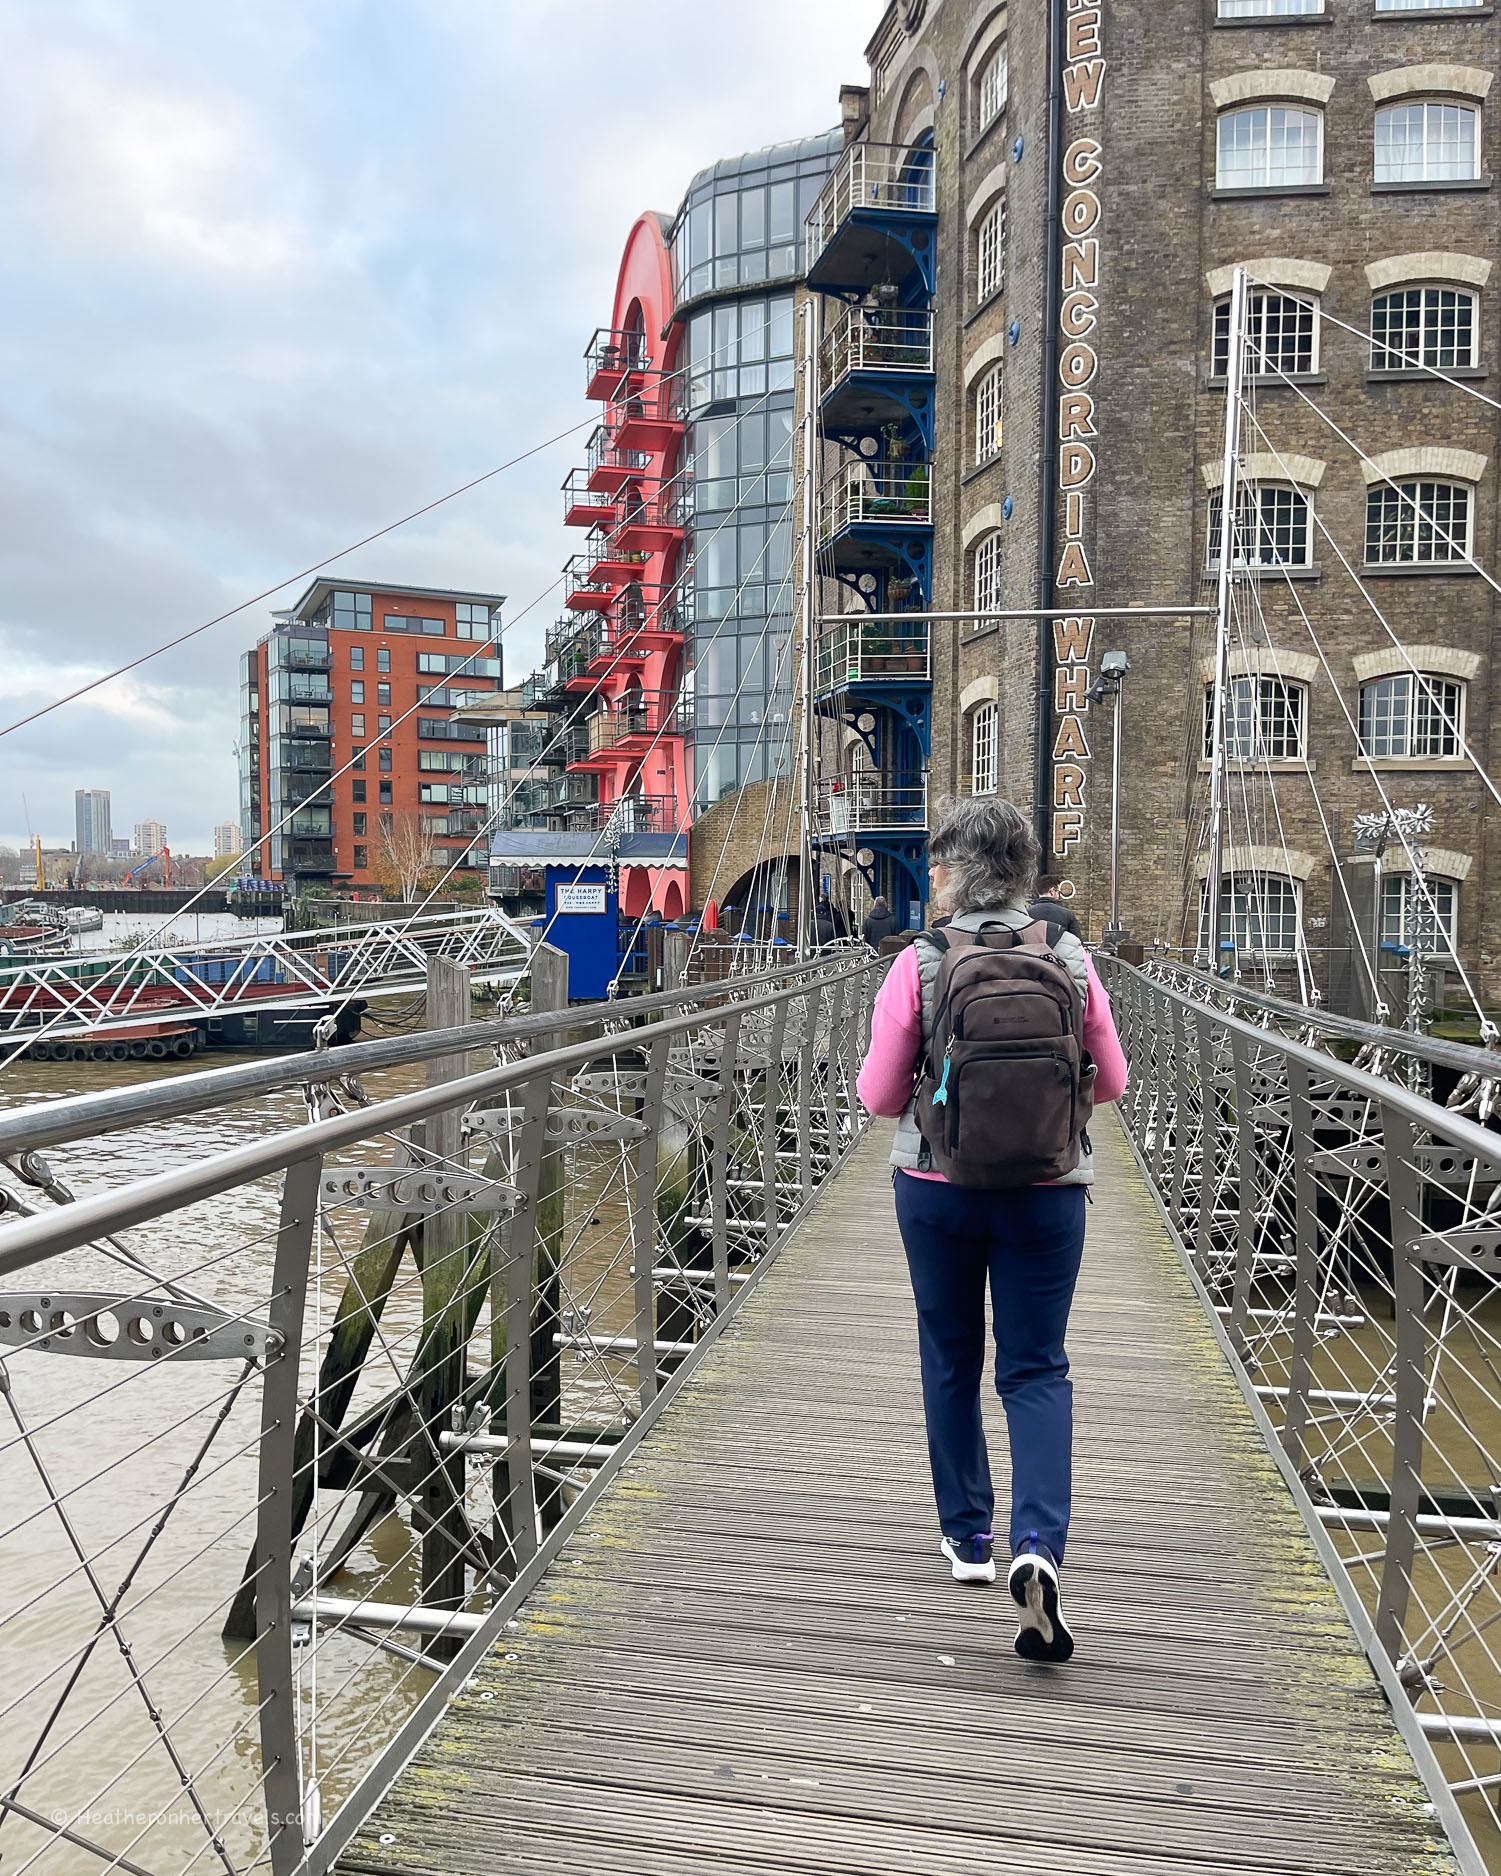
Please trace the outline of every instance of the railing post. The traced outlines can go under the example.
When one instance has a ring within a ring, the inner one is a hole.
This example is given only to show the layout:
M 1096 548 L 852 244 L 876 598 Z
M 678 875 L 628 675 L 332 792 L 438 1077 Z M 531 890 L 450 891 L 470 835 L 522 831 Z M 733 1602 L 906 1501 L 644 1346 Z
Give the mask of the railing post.
M 709 1180 L 713 1273 L 716 1315 L 727 1308 L 730 1298 L 728 1258 L 728 1183 L 730 1159 L 729 1146 L 737 1093 L 736 1077 L 742 1017 L 739 1008 L 732 1008 L 725 1017 L 720 1056 L 719 1091 L 714 1099 L 714 1120 L 708 1172 Z
M 653 1268 L 655 1250 L 659 1141 L 668 1065 L 668 1038 L 657 1036 L 649 1045 L 644 1094 L 638 1115 L 646 1130 L 636 1147 L 631 1203 L 631 1237 L 634 1266 L 635 1331 L 637 1343 L 637 1391 L 640 1410 L 644 1411 L 659 1391 L 655 1344 L 655 1288 Z
M 1422 1207 L 1415 1151 L 1415 1130 L 1411 1119 L 1383 1101 L 1380 1110 L 1391 1227 L 1395 1327 L 1394 1420 L 1387 1534 L 1376 1616 L 1377 1637 L 1394 1662 L 1400 1658 L 1416 1542 L 1416 1521 L 1420 1507 L 1424 1431 L 1426 1339 L 1421 1251 Z
M 1210 1013 L 1201 1006 L 1194 1015 L 1197 1033 L 1201 1115 L 1200 1185 L 1196 1244 L 1203 1272 L 1207 1274 L 1212 1267 L 1214 1210 L 1221 1177 L 1222 1110 L 1223 1102 L 1220 1085 L 1214 1026 Z
M 767 1041 L 768 1067 L 762 1080 L 761 1121 L 762 1216 L 765 1232 L 765 1248 L 768 1252 L 780 1236 L 780 1209 L 778 1193 L 778 1149 L 780 1134 L 780 1113 L 785 1076 L 784 1047 L 791 998 L 783 998 L 775 1005 Z
M 255 1561 L 256 1661 L 263 1785 L 273 1876 L 289 1876 L 305 1854 L 298 1718 L 292 1643 L 293 1464 L 299 1415 L 299 1375 L 313 1234 L 317 1228 L 321 1157 L 313 1157 L 288 1167 L 283 1186 L 268 1323 L 277 1343 L 274 1353 L 268 1350 L 262 1398 Z
M 1236 1251 L 1234 1267 L 1230 1332 L 1237 1351 L 1243 1360 L 1247 1358 L 1247 1332 L 1254 1257 L 1256 1219 L 1255 1206 L 1258 1167 L 1251 1090 L 1251 1067 L 1246 1039 L 1236 1030 L 1231 1038 L 1236 1117 L 1236 1155 L 1238 1198 Z
M 812 1142 L 812 1107 L 816 1043 L 823 996 L 822 986 L 804 992 L 803 1003 L 803 1034 L 799 1057 L 797 1099 L 797 1132 L 800 1188 L 804 1205 L 811 1199 L 814 1189 Z
M 501 1528 L 494 1531 L 496 1557 L 503 1537 L 508 1541 L 519 1570 L 534 1555 L 538 1545 L 535 1480 L 530 1440 L 538 1417 L 533 1359 L 538 1320 L 534 1311 L 534 1272 L 540 1272 L 544 1255 L 542 1210 L 547 1176 L 547 1128 L 552 1092 L 551 1076 L 543 1071 L 522 1088 L 522 1120 L 512 1161 L 512 1182 L 521 1196 L 516 1210 L 493 1240 L 489 1274 L 493 1361 L 502 1364 L 506 1450 L 500 1466 L 505 1491 L 497 1496 L 496 1517 Z M 548 1358 L 556 1369 L 558 1354 L 548 1334 Z
M 1171 1019 L 1171 1041 L 1174 1075 L 1174 1168 L 1171 1207 L 1175 1223 L 1181 1231 L 1186 1227 L 1188 1216 L 1187 1196 L 1188 1145 L 1191 1105 L 1189 1054 L 1188 1011 L 1168 998 L 1168 1013 Z
M 561 1351 L 554 1339 L 561 1327 L 561 1267 L 564 1245 L 566 1148 L 561 1142 L 543 1148 L 536 1196 L 531 1367 L 531 1411 L 534 1422 L 561 1425 Z M 569 959 L 566 953 L 544 943 L 533 952 L 530 967 L 532 1012 L 569 1009 Z M 558 1031 L 533 1045 L 539 1053 L 567 1046 L 577 1036 Z M 548 1529 L 561 1510 L 559 1492 L 548 1492 L 542 1509 Z
M 465 1213 L 445 1208 L 428 1215 L 421 1224 L 423 1317 L 416 1377 L 419 1418 L 419 1450 L 424 1456 L 423 1506 L 426 1515 L 422 1546 L 422 1600 L 432 1607 L 460 1610 L 466 1598 L 466 1560 L 469 1532 L 463 1510 L 465 1463 L 462 1452 L 446 1452 L 439 1444 L 465 1394 L 465 1295 L 471 1282 L 464 1263 L 470 1223 Z M 469 1021 L 470 997 L 467 967 L 433 956 L 428 963 L 427 1020 L 430 1029 L 457 1027 Z M 422 1140 L 429 1158 L 440 1172 L 458 1166 L 463 1149 L 460 1111 L 456 1105 L 427 1119 Z M 461 1078 L 465 1070 L 463 1056 L 438 1057 L 428 1064 L 427 1083 L 431 1089 Z M 450 1660 L 460 1648 L 456 1637 L 434 1637 L 429 1652 Z
M 1319 1229 L 1317 1211 L 1318 1187 L 1312 1163 L 1314 1124 L 1310 1074 L 1305 1064 L 1289 1056 L 1286 1065 L 1289 1099 L 1288 1151 L 1294 1160 L 1295 1241 L 1294 1312 L 1286 1412 L 1281 1437 L 1284 1448 L 1295 1467 L 1303 1467 L 1319 1297 L 1318 1270 Z

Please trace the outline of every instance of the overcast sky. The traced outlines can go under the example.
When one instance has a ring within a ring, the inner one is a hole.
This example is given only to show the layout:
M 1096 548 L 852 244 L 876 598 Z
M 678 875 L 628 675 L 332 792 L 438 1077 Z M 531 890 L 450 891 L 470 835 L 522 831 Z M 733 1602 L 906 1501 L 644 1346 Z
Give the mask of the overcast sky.
M 640 210 L 674 209 L 692 173 L 720 157 L 831 126 L 881 8 L 872 0 L 431 0 L 0 0 L 0 724 L 200 622 L 586 416 L 580 351 L 609 315 L 620 246 Z M 75 787 L 109 787 L 116 835 L 147 817 L 163 820 L 178 851 L 207 851 L 214 822 L 236 818 L 237 661 L 299 585 L 0 743 L 0 840 L 71 841 Z M 510 617 L 551 583 L 572 545 L 560 524 L 559 483 L 581 453 L 581 435 L 338 565 L 340 577 L 506 592 Z M 505 641 L 508 672 L 530 670 L 556 603 L 547 600 Z

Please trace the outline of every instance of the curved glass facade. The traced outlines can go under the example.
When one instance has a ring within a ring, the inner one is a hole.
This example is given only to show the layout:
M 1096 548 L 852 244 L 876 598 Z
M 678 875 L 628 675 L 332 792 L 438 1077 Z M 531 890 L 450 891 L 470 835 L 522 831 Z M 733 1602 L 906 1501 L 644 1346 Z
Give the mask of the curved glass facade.
M 803 270 L 803 222 L 844 145 L 838 130 L 720 162 L 693 179 L 673 229 L 672 246 L 680 318 L 686 325 L 688 450 L 691 467 L 690 564 L 683 598 L 692 623 L 696 807 L 699 811 L 745 784 L 793 772 L 796 760 L 792 634 L 795 605 L 792 580 L 794 377 L 794 284 Z

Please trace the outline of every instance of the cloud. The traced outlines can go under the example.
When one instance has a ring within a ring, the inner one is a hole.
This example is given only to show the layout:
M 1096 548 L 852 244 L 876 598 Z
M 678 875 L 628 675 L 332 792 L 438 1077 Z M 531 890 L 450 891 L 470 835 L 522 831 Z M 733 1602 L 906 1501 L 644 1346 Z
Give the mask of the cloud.
M 0 12 L 0 275 L 8 315 L 0 335 L 0 723 L 191 627 L 587 416 L 578 355 L 609 311 L 622 241 L 639 211 L 674 208 L 693 173 L 723 156 L 828 126 L 880 10 L 873 0 L 770 0 L 726 11 L 691 0 L 416 0 L 258 0 L 254 7 L 203 7 L 199 0 L 26 0 Z M 0 841 L 24 836 L 23 793 L 37 828 L 67 834 L 75 786 L 109 786 L 117 824 L 164 819 L 178 848 L 204 850 L 215 822 L 235 815 L 238 656 L 266 629 L 268 602 L 0 744 Z M 550 586 L 574 545 L 562 528 L 557 486 L 583 449 L 580 436 L 340 563 L 350 577 L 506 591 L 512 619 Z M 529 669 L 558 603 L 544 598 L 507 641 L 508 668 Z

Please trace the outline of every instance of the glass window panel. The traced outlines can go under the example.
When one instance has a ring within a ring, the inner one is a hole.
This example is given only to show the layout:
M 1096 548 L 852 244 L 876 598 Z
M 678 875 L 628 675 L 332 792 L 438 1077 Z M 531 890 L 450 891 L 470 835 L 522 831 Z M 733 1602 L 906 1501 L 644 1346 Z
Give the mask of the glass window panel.
M 1300 760 L 1304 752 L 1305 687 L 1274 677 L 1243 676 L 1231 679 L 1227 685 L 1225 737 L 1227 756 L 1233 761 Z M 1206 687 L 1204 695 L 1204 754 L 1207 760 L 1213 753 L 1213 685 Z
M 1477 363 L 1475 301 L 1473 294 L 1447 287 L 1432 286 L 1410 288 L 1375 297 L 1372 304 L 1372 370 L 1424 366 L 1439 370 L 1471 368 Z
M 796 188 L 792 182 L 772 184 L 769 193 L 768 230 L 770 241 L 774 243 L 792 240 L 796 234 Z
M 987 212 L 978 231 L 976 268 L 978 301 L 984 302 L 1003 287 L 1005 276 L 1006 203 L 1004 196 Z
M 737 225 L 738 196 L 732 193 L 717 195 L 714 200 L 714 254 L 718 257 L 734 254 L 739 247 Z
M 694 428 L 695 450 L 695 476 L 701 480 L 733 476 L 737 471 L 736 424 L 732 418 L 714 418 L 700 421 Z
M 1296 882 L 1277 875 L 1237 875 L 1222 882 L 1219 897 L 1219 949 L 1228 949 L 1232 942 L 1237 950 L 1257 952 L 1292 952 L 1297 948 L 1299 928 L 1299 897 Z M 1207 891 L 1201 893 L 1200 940 L 1206 939 Z
M 793 350 L 793 323 L 794 301 L 791 296 L 779 295 L 772 298 L 769 303 L 769 352 L 772 357 L 791 357 Z
M 743 474 L 753 474 L 764 468 L 766 459 L 767 413 L 758 411 L 748 414 L 740 419 L 739 431 L 740 455 L 740 468 Z
M 999 609 L 1001 602 L 1001 534 L 997 531 L 984 537 L 978 545 L 975 554 L 974 600 L 975 610 L 982 613 Z
M 351 671 L 362 671 L 364 667 L 364 647 L 359 645 L 351 645 L 349 652 L 349 667 Z
M 1479 173 L 1479 115 L 1473 108 L 1444 101 L 1424 101 L 1389 106 L 1376 113 L 1375 182 L 1437 182 L 1475 179 Z
M 1385 947 L 1429 954 L 1455 948 L 1457 896 L 1454 880 L 1427 877 L 1423 890 L 1417 890 L 1411 873 L 1387 874 L 1382 880 L 1381 943 Z
M 1471 491 L 1467 486 L 1430 481 L 1413 481 L 1398 485 L 1378 484 L 1368 492 L 1366 542 L 1367 565 L 1424 564 L 1436 565 L 1468 561 L 1470 554 Z
M 1321 15 L 1324 10 L 1324 0 L 1219 0 L 1218 17 L 1222 19 L 1240 18 Z
M 688 220 L 690 266 L 696 270 L 711 258 L 713 252 L 712 239 L 712 201 L 705 199 L 690 208 Z
M 1310 374 L 1317 368 L 1317 302 L 1284 294 L 1264 291 L 1248 293 L 1246 321 L 1247 343 L 1246 370 L 1253 376 Z M 1231 303 L 1227 298 L 1215 307 L 1214 375 L 1227 376 L 1229 363 Z
M 1003 440 L 1002 396 L 1003 380 L 1003 367 L 996 365 L 981 378 L 975 393 L 976 443 L 976 463 L 986 463 L 1000 454 Z
M 766 358 L 767 322 L 767 302 L 751 300 L 742 302 L 740 308 L 740 357 L 743 362 L 758 362 Z
M 978 129 L 983 130 L 996 120 L 1006 108 L 1008 96 L 1008 52 L 1006 42 L 1002 41 L 987 61 L 981 72 L 978 89 Z
M 695 558 L 695 584 L 701 588 L 733 587 L 736 582 L 736 549 L 737 529 L 732 526 L 723 526 L 703 538 L 698 545 Z
M 766 413 L 768 440 L 768 463 L 774 467 L 791 463 L 794 420 L 794 412 L 786 409 L 772 409 Z
M 766 196 L 764 188 L 754 188 L 743 192 L 740 197 L 740 232 L 742 248 L 755 248 L 764 246 L 766 239 Z
M 1311 531 L 1307 498 L 1298 490 L 1276 484 L 1239 488 L 1233 534 L 1233 565 L 1242 568 L 1301 567 L 1311 565 Z M 1210 496 L 1207 563 L 1211 571 L 1219 569 L 1223 511 L 1223 498 L 1217 491 Z
M 1282 188 L 1322 182 L 1322 113 L 1285 106 L 1260 106 L 1222 114 L 1218 124 L 1218 186 L 1224 188 Z
M 998 785 L 999 729 L 999 709 L 995 702 L 987 701 L 976 708 L 973 714 L 971 740 L 971 792 L 976 795 L 995 794 Z
M 1403 673 L 1362 686 L 1360 698 L 1360 740 L 1363 753 L 1373 758 L 1433 760 L 1456 757 L 1460 752 L 1462 685 L 1423 675 Z

